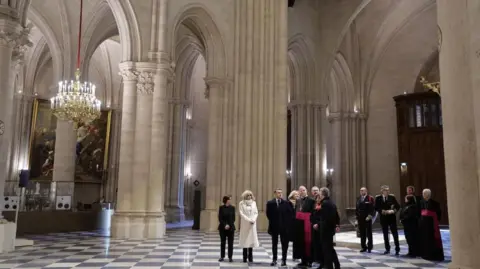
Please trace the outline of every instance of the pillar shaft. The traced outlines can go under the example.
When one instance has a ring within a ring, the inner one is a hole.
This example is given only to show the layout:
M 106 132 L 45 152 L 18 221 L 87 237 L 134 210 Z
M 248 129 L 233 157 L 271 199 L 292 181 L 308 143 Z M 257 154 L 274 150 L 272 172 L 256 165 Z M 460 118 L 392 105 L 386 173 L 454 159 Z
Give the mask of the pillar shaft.
M 362 114 L 345 112 L 335 112 L 329 114 L 329 120 L 331 124 L 332 133 L 331 137 L 333 150 L 333 163 L 332 188 L 334 197 L 341 214 L 345 215 L 345 208 L 353 208 L 356 204 L 356 197 L 360 188 L 365 185 L 365 166 L 366 164 L 364 151 L 365 135 L 363 135 L 365 127 L 365 118 Z
M 286 188 L 286 160 L 287 88 L 287 42 L 288 37 L 287 20 L 287 6 L 283 1 L 267 0 L 235 0 L 235 56 L 234 85 L 226 87 L 225 94 L 229 103 L 229 110 L 221 117 L 229 117 L 228 121 L 213 122 L 209 123 L 209 148 L 207 170 L 207 179 L 215 182 L 212 186 L 207 182 L 207 210 L 203 211 L 201 228 L 215 230 L 218 223 L 215 216 L 216 212 L 210 211 L 208 226 L 205 221 L 207 211 L 218 205 L 222 195 L 232 194 L 235 202 L 239 202 L 241 193 L 246 189 L 252 190 L 256 197 L 260 213 L 258 229 L 266 230 L 267 223 L 263 213 L 265 200 L 271 198 L 274 188 Z M 219 140 L 213 140 L 219 135 L 212 128 L 221 123 L 230 125 L 228 132 Z M 221 165 L 220 174 L 213 170 L 218 159 Z M 225 144 L 225 135 L 229 135 L 233 138 L 229 144 Z M 226 175 L 220 177 L 224 170 Z M 211 178 L 212 172 L 216 178 Z M 215 92 L 211 88 L 209 93 Z M 218 101 L 208 100 L 213 103 Z M 214 112 L 210 111 L 211 117 Z M 221 103 L 225 105 L 224 99 Z M 222 149 L 220 145 L 225 145 Z
M 325 144 L 323 130 L 326 123 L 326 119 L 324 105 L 305 102 L 300 103 L 292 101 L 290 105 L 293 117 L 292 140 L 292 159 L 293 163 L 292 170 L 292 176 L 293 180 L 292 188 L 297 188 L 302 185 L 308 188 L 315 186 L 325 186 L 325 172 L 323 167 L 325 160 Z
M 77 135 L 72 122 L 61 120 L 57 120 L 56 135 L 55 143 L 54 162 L 53 177 L 53 181 L 69 181 L 73 182 L 75 174 L 76 151 Z M 70 195 L 67 193 L 57 193 L 57 195 Z
M 18 48 L 21 44 L 22 39 L 27 38 L 22 34 L 20 24 L 7 20 L 2 19 L 0 22 L 0 28 L 1 32 L 0 39 L 0 61 L 2 64 L 2 72 L 0 72 L 0 152 L 3 152 L 0 155 L 0 197 L 3 201 L 5 181 L 11 179 L 9 176 L 13 137 L 15 127 L 15 123 L 13 119 L 14 111 L 13 112 L 14 96 L 14 91 L 12 85 L 13 80 L 11 71 L 12 55 L 14 48 Z M 0 210 L 0 219 L 1 217 L 1 208 Z
M 467 0 L 456 1 L 438 0 L 437 5 L 438 24 L 441 30 L 440 67 L 443 127 L 446 181 L 447 187 L 452 260 L 449 268 L 462 269 L 469 269 L 480 268 L 480 213 L 480 185 L 479 174 L 480 160 L 479 156 L 480 136 L 480 109 L 478 105 L 480 98 L 480 91 L 477 87 L 480 83 L 480 61 L 478 55 L 478 49 L 480 45 L 480 35 L 478 31 L 480 24 L 478 10 L 480 10 L 480 2 Z
M 131 209 L 132 199 L 133 199 L 131 186 L 133 174 L 132 164 L 133 166 L 134 147 L 135 127 L 137 95 L 137 87 L 136 85 L 138 73 L 130 63 L 122 63 L 120 66 L 120 73 L 123 78 L 123 94 L 121 124 L 120 145 L 119 168 L 118 185 L 116 211 L 112 219 L 112 228 L 111 232 L 113 237 L 120 238 L 128 238 L 130 235 L 130 219 L 128 214 Z

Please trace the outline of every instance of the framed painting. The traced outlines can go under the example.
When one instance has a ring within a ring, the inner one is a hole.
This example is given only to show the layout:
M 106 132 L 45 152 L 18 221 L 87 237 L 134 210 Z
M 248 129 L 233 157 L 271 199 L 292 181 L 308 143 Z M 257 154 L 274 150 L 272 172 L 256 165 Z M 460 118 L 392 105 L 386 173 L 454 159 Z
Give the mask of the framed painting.
M 110 138 L 111 118 L 111 111 L 102 111 L 100 117 L 87 125 L 79 125 L 77 132 L 76 157 L 75 172 L 75 181 L 99 182 L 105 178 L 108 166 L 108 162 Z
M 100 117 L 87 125 L 78 125 L 77 134 L 75 172 L 75 181 L 101 182 L 104 177 L 108 167 L 108 163 L 111 121 L 111 111 L 102 111 Z M 33 106 L 30 147 L 30 179 L 43 181 L 48 180 L 52 180 L 53 174 L 57 118 L 53 113 L 49 100 L 35 99 Z
M 30 157 L 29 155 L 30 177 L 31 180 L 52 180 L 53 174 L 53 164 L 54 158 L 57 120 L 51 109 L 49 100 L 35 99 L 33 105 L 30 142 Z

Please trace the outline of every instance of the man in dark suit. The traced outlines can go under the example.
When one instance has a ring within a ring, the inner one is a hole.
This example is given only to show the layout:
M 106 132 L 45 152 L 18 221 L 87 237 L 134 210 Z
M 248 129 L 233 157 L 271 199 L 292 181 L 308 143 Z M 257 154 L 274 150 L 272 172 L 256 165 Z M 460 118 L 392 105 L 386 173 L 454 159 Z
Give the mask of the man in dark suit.
M 380 225 L 381 223 L 384 238 L 385 250 L 384 254 L 390 254 L 390 245 L 388 233 L 389 227 L 394 240 L 395 246 L 395 255 L 399 255 L 400 249 L 398 234 L 396 214 L 400 207 L 400 206 L 394 195 L 390 194 L 388 186 L 382 186 L 381 189 L 382 194 L 376 196 L 375 201 L 375 207 L 376 211 L 380 214 Z
M 280 235 L 280 239 L 282 248 L 282 266 L 286 266 L 286 262 L 289 240 L 287 235 L 286 230 L 283 226 L 284 224 L 282 220 L 287 212 L 284 212 L 287 210 L 286 206 L 287 202 L 282 199 L 282 195 L 283 193 L 281 189 L 276 189 L 274 192 L 274 198 L 266 203 L 266 215 L 269 221 L 268 233 L 272 236 L 272 246 L 273 258 L 271 266 L 277 266 L 277 254 L 278 238 Z
M 221 242 L 221 256 L 219 260 L 220 262 L 224 261 L 225 253 L 225 246 L 228 237 L 228 254 L 229 262 L 233 262 L 233 245 L 235 226 L 235 207 L 230 203 L 231 197 L 229 196 L 224 196 L 222 201 L 223 205 L 219 207 L 218 216 L 219 223 L 218 228 L 220 234 Z
M 358 226 L 360 232 L 361 242 L 361 248 L 360 252 L 368 251 L 369 254 L 373 247 L 372 224 L 372 219 L 375 214 L 375 205 L 374 198 L 370 195 L 369 195 L 366 187 L 362 187 L 360 190 L 360 195 L 357 200 L 356 207 L 356 214 Z M 367 237 L 368 239 L 368 247 L 367 244 Z
M 313 229 L 319 232 L 319 242 L 313 242 L 320 245 L 321 253 L 319 259 L 321 264 L 319 268 L 333 269 L 334 267 L 339 269 L 340 265 L 337 254 L 334 248 L 333 239 L 336 232 L 337 226 L 339 223 L 339 215 L 335 204 L 330 199 L 330 192 L 328 188 L 323 187 L 318 192 L 320 203 L 316 205 L 318 209 L 314 210 L 311 216 L 311 221 Z

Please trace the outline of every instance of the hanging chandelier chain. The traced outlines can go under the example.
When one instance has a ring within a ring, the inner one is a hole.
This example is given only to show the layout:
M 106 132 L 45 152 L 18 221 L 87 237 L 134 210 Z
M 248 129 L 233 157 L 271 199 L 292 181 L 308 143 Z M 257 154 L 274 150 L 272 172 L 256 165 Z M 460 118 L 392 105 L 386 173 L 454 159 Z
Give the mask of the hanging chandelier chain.
M 77 69 L 80 69 L 81 57 L 81 49 L 82 31 L 83 13 L 83 0 L 80 0 L 80 7 L 79 26 L 78 38 L 77 55 Z

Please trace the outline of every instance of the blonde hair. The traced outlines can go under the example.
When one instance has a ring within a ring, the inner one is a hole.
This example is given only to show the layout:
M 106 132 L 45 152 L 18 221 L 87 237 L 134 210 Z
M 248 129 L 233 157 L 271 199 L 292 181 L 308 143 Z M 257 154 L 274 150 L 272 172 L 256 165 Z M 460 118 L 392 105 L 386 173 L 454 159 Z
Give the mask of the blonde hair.
M 288 200 L 292 200 L 295 199 L 295 194 L 299 195 L 298 194 L 298 191 L 295 190 L 291 192 L 288 197 Z
M 243 200 L 246 200 L 246 197 L 250 195 L 252 198 L 252 200 L 255 200 L 255 198 L 252 192 L 253 191 L 247 190 L 245 190 L 242 194 L 241 196 Z

